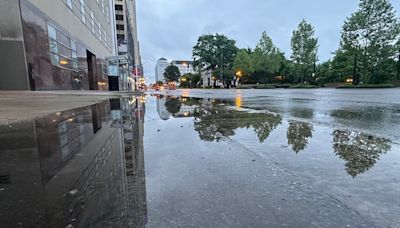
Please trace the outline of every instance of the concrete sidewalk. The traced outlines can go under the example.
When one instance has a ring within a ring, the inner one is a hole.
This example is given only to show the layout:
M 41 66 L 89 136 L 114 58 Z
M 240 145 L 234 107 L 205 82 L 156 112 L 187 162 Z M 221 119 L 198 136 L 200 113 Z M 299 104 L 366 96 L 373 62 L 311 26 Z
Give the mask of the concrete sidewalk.
M 125 96 L 129 96 L 142 95 L 138 92 L 131 93 L 125 92 L 93 91 L 0 91 L 0 125 L 9 124 L 33 118 L 47 115 L 52 113 L 71 109 L 94 104 L 113 98 L 117 98 Z

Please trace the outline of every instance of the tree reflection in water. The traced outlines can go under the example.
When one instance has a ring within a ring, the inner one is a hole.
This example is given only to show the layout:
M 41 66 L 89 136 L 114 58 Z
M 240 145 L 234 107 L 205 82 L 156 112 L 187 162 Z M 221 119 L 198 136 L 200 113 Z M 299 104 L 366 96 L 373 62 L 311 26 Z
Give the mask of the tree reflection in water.
M 173 116 L 177 113 L 179 113 L 182 105 L 181 100 L 179 98 L 171 97 L 167 97 L 165 104 L 165 106 L 168 112 L 172 114 Z
M 296 154 L 303 150 L 307 147 L 308 142 L 308 138 L 312 138 L 313 128 L 314 127 L 310 124 L 305 122 L 295 121 L 289 121 L 289 125 L 287 133 L 288 144 L 291 145 Z
M 195 119 L 194 124 L 195 129 L 199 134 L 201 140 L 208 141 L 218 141 L 235 135 L 235 130 L 239 128 L 253 129 L 259 140 L 262 143 L 268 138 L 270 134 L 278 125 L 282 123 L 282 117 L 278 115 L 267 113 L 256 113 L 236 110 L 233 106 L 228 106 L 224 104 L 215 105 L 215 101 L 213 105 L 201 105 L 198 110 L 194 114 Z
M 367 134 L 346 130 L 335 130 L 333 134 L 333 147 L 335 154 L 346 161 L 345 167 L 348 174 L 354 177 L 367 171 L 374 166 L 379 159 L 382 154 L 384 154 L 391 149 L 391 141 L 387 139 L 383 138 L 375 137 Z

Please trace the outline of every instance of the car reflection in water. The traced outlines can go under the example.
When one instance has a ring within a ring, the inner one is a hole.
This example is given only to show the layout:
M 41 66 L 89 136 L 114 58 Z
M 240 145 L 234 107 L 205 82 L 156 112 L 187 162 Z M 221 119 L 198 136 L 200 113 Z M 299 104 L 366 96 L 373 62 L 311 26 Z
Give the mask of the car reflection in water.
M 56 113 L 37 119 L 0 127 L 0 221 L 1 227 L 144 227 L 147 222 L 147 214 L 143 148 L 143 125 L 144 105 L 135 98 L 127 98 L 122 100 L 116 99 L 94 105 Z
M 260 143 L 266 142 L 272 132 L 285 121 L 281 115 L 265 111 L 246 109 L 242 109 L 237 106 L 237 100 L 219 100 L 207 98 L 200 99 L 184 97 L 169 97 L 159 96 L 157 99 L 157 108 L 161 119 L 168 120 L 171 116 L 175 118 L 189 117 L 194 119 L 194 129 L 198 134 L 202 141 L 217 142 L 228 139 L 234 136 L 237 129 L 245 129 L 253 131 Z M 392 142 L 390 140 L 354 131 L 335 129 L 332 135 L 333 139 L 332 141 L 333 151 L 335 155 L 346 161 L 345 168 L 348 175 L 354 177 L 371 169 L 380 158 L 381 155 L 390 151 Z M 286 133 L 287 143 L 296 154 L 306 149 L 310 140 L 313 136 L 314 128 L 311 122 L 305 122 L 297 120 L 287 120 L 288 127 Z M 293 109 L 289 112 L 295 117 L 311 120 L 314 115 L 312 109 Z

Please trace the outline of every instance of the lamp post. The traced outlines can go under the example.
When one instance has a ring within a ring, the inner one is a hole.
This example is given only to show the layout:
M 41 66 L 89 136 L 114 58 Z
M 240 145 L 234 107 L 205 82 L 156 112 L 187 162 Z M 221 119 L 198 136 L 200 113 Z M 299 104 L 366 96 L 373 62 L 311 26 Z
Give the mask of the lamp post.
M 313 66 L 313 70 L 312 77 L 311 82 L 312 80 L 312 84 L 315 84 L 316 70 L 316 61 L 314 61 Z
M 239 69 L 236 73 L 236 78 L 234 87 L 235 86 L 236 87 L 237 86 L 237 82 L 241 80 L 240 79 L 243 75 L 242 71 L 240 70 Z

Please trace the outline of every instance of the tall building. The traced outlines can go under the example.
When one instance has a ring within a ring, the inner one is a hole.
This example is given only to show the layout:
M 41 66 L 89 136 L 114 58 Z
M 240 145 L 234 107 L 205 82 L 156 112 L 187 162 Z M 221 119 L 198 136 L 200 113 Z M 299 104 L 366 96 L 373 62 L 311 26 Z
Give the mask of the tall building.
M 133 60 L 134 66 L 138 71 L 138 75 L 141 76 L 142 74 L 141 75 L 142 69 L 141 71 L 142 66 L 140 50 L 140 47 L 138 39 L 137 25 L 136 6 L 136 0 L 126 0 L 127 10 L 128 41 L 128 51 L 131 55 Z
M 114 23 L 114 15 L 112 7 L 112 0 L 1 0 L 0 5 L 0 67 L 2 71 L 0 78 L 0 89 L 7 90 L 68 90 L 72 89 L 79 90 L 108 90 L 108 76 L 105 58 L 116 54 Z
M 140 50 L 138 38 L 137 27 L 136 8 L 136 4 L 135 0 L 115 0 L 115 11 L 116 33 L 118 49 L 118 55 L 127 55 L 128 61 L 130 76 L 135 82 L 137 84 L 143 76 L 143 68 L 141 60 Z
M 118 55 L 122 55 L 127 54 L 128 51 L 127 46 L 127 24 L 126 5 L 125 0 L 115 0 L 115 8 L 116 36 L 118 48 Z
M 174 60 L 170 63 L 173 65 L 177 67 L 178 67 L 179 71 L 180 71 L 181 75 L 184 75 L 189 73 L 194 74 L 195 72 L 193 65 L 193 61 L 186 61 L 178 60 Z
M 165 58 L 160 58 L 157 63 L 156 66 L 155 73 L 155 77 L 156 81 L 164 81 L 164 73 L 166 69 L 170 64 Z

